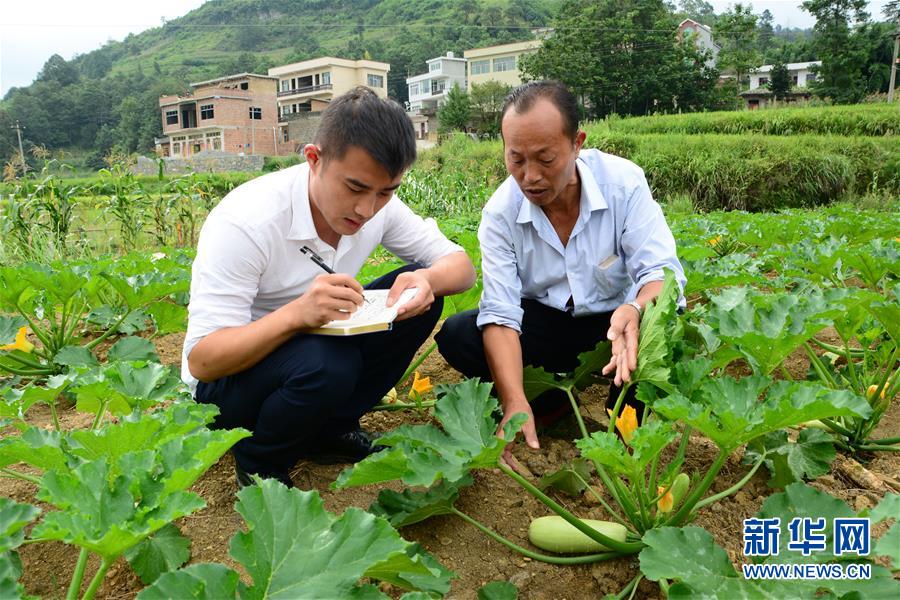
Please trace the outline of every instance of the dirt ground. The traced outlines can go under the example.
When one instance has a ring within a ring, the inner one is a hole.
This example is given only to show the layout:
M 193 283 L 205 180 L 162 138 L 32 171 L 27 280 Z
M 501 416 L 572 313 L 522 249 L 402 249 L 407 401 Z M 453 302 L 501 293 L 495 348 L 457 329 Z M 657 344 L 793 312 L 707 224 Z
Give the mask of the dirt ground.
M 479 588 L 490 581 L 507 580 L 518 586 L 520 598 L 564 600 L 595 598 L 621 590 L 638 571 L 637 557 L 583 566 L 558 566 L 532 561 L 505 548 L 455 516 L 441 516 L 401 530 L 406 540 L 417 541 L 457 575 L 447 598 L 474 599 Z M 207 508 L 176 523 L 192 541 L 191 562 L 219 562 L 241 569 L 228 555 L 228 541 L 243 525 L 234 508 L 236 486 L 230 453 L 213 466 L 192 489 L 207 501 Z M 474 485 L 463 491 L 457 507 L 527 548 L 527 527 L 532 518 L 548 514 L 548 510 L 501 472 L 477 471 Z M 697 523 L 711 532 L 736 565 L 741 561 L 741 521 L 756 514 L 765 498 L 774 492 L 766 486 L 767 472 L 763 468 L 740 492 L 701 511 Z M 25 573 L 23 580 L 27 592 L 45 598 L 63 598 L 78 555 L 74 548 L 60 543 L 40 543 L 20 548 Z M 350 506 L 368 507 L 379 491 L 379 485 L 331 492 L 328 487 L 345 465 L 326 466 L 300 462 L 291 476 L 300 489 L 316 489 L 321 493 L 329 510 L 339 512 Z M 514 453 L 536 477 L 557 469 L 577 454 L 571 441 L 578 435 L 573 420 L 542 436 L 542 449 L 535 451 L 517 443 Z M 857 510 L 874 505 L 886 490 L 859 488 L 835 468 L 812 484 L 846 501 Z M 110 569 L 97 597 L 111 600 L 133 598 L 143 586 L 123 558 Z M 400 424 L 421 421 L 415 413 L 378 413 L 365 416 L 363 426 L 376 433 L 389 431 Z M 607 390 L 594 387 L 582 396 L 582 412 L 594 429 L 608 422 L 602 410 Z M 718 449 L 702 437 L 693 437 L 688 448 L 686 470 L 700 469 L 712 463 Z M 419 370 L 434 383 L 457 381 L 459 376 L 434 351 Z M 893 453 L 881 453 L 864 464 L 871 472 L 896 480 L 900 475 L 900 457 Z M 749 469 L 740 462 L 741 452 L 732 455 L 717 479 L 712 491 L 719 492 L 738 481 Z M 605 519 L 605 510 L 585 498 L 577 499 L 554 493 L 557 500 L 582 517 Z M 179 364 L 183 335 L 175 334 L 156 340 L 160 356 L 166 364 Z M 34 503 L 33 486 L 20 480 L 0 479 L 0 495 Z M 900 436 L 900 403 L 895 401 L 876 432 L 876 437 Z M 787 367 L 792 376 L 803 380 L 809 364 L 800 352 L 791 357 Z M 643 580 L 635 598 L 660 598 L 657 584 Z M 86 418 L 70 409 L 62 414 L 64 427 L 87 425 Z M 47 407 L 38 406 L 29 414 L 31 422 L 50 423 Z M 95 562 L 88 565 L 88 579 L 97 566 Z

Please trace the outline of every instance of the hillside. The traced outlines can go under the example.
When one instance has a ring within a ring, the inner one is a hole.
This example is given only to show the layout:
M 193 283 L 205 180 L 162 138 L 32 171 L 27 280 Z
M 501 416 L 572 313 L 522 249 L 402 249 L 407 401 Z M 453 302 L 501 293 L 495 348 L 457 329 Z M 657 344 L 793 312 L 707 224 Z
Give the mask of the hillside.
M 530 28 L 547 24 L 560 0 L 212 0 L 187 15 L 67 61 L 58 56 L 51 57 L 33 85 L 11 90 L 0 104 L 0 159 L 9 158 L 15 146 L 15 132 L 7 127 L 18 119 L 25 127 L 26 142 L 54 148 L 71 147 L 105 151 L 117 143 L 130 150 L 147 150 L 160 129 L 156 100 L 161 94 L 185 92 L 188 83 L 242 71 L 265 72 L 270 66 L 326 55 L 357 59 L 366 56 L 392 64 L 388 82 L 390 96 L 402 101 L 406 99 L 405 77 L 425 70 L 425 60 L 451 50 L 460 54 L 469 48 L 530 38 Z

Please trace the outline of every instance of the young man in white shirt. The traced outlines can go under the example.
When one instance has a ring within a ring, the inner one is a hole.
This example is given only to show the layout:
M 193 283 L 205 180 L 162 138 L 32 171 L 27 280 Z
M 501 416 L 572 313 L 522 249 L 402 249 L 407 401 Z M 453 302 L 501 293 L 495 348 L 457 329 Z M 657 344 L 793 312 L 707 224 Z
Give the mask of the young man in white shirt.
M 430 335 L 441 313 L 442 297 L 470 288 L 476 272 L 464 250 L 444 237 L 434 222 L 415 215 L 395 194 L 404 173 L 416 158 L 414 128 L 402 108 L 363 87 L 335 99 L 325 111 L 314 142 L 303 149 L 306 163 L 255 179 L 231 191 L 208 216 L 201 232 L 193 266 L 188 328 L 183 352 L 182 377 L 194 391 L 197 401 L 220 407 L 215 427 L 249 429 L 254 434 L 233 447 L 239 487 L 250 483 L 252 473 L 291 485 L 289 470 L 300 457 L 322 462 L 353 462 L 373 452 L 370 439 L 359 427 L 359 417 L 376 404 L 401 376 L 421 343 Z M 407 288 L 418 288 L 415 298 L 403 305 L 391 331 L 344 337 L 314 335 L 305 332 L 332 320 L 346 318 L 363 303 L 363 287 L 353 278 L 379 244 L 410 264 L 370 283 L 369 288 L 390 289 L 389 305 Z M 304 246 L 322 260 L 311 260 Z M 334 271 L 328 274 L 320 262 Z
M 638 336 L 643 307 L 660 293 L 665 267 L 674 271 L 683 289 L 685 278 L 676 254 L 675 241 L 639 167 L 629 161 L 594 150 L 581 150 L 586 134 L 579 129 L 577 100 L 560 82 L 531 82 L 513 90 L 504 104 L 501 125 L 505 161 L 510 177 L 498 188 L 484 208 L 479 233 L 484 288 L 479 308 L 448 318 L 435 340 L 447 362 L 465 375 L 494 381 L 504 413 L 503 422 L 520 411 L 530 417 L 522 428 L 527 445 L 539 448 L 534 417 L 550 419 L 571 408 L 564 394 L 547 393 L 530 406 L 523 388 L 523 365 L 539 366 L 554 372 L 569 372 L 576 366 L 578 354 L 594 348 L 600 340 L 612 340 L 612 359 L 602 372 L 614 376 L 609 398 L 614 402 L 621 386 L 636 368 Z M 637 405 L 631 393 L 625 402 Z

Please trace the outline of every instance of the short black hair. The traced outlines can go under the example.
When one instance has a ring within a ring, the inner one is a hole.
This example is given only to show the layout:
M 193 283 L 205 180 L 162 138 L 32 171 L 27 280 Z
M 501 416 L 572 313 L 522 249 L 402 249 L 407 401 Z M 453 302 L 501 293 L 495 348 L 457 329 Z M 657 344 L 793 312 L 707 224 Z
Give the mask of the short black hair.
M 514 108 L 517 113 L 523 113 L 528 111 L 538 99 L 544 98 L 552 102 L 562 115 L 565 134 L 574 140 L 579 128 L 579 113 L 577 100 L 565 85 L 558 81 L 552 80 L 541 80 L 528 82 L 513 89 L 506 97 L 501 113 L 501 121 L 510 108 Z
M 391 177 L 395 177 L 409 167 L 416 159 L 415 133 L 413 125 L 403 108 L 395 101 L 378 97 L 373 91 L 360 85 L 333 100 L 322 114 L 322 119 L 313 141 L 322 149 L 323 161 L 342 158 L 350 146 L 361 147 L 377 162 L 384 167 Z

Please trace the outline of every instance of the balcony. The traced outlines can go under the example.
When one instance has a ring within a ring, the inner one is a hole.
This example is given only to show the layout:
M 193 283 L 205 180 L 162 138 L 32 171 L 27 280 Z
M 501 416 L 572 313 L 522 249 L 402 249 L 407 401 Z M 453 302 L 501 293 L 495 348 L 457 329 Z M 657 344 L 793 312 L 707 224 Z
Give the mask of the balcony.
M 330 84 L 311 85 L 277 92 L 277 97 L 281 98 L 284 97 L 298 95 L 312 92 L 316 92 L 330 90 L 333 88 L 333 84 L 329 83 Z

